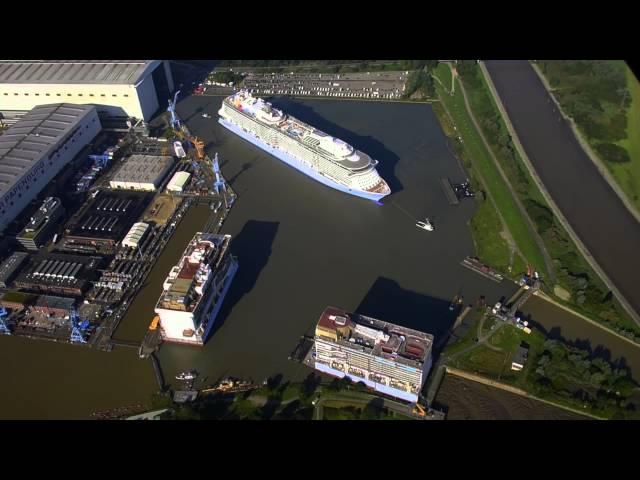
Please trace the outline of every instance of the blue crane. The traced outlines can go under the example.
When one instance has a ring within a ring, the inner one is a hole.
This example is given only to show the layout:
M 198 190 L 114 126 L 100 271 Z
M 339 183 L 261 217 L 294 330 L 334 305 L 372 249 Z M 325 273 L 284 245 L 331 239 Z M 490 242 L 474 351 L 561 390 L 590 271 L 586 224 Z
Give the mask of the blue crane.
M 180 92 L 180 90 L 178 90 L 175 94 L 172 102 L 170 98 L 168 101 L 168 106 L 167 111 L 170 112 L 171 116 L 171 122 L 172 128 L 177 129 L 180 127 L 180 123 L 178 118 L 175 113 L 175 107 L 177 99 L 177 97 Z
M 0 334 L 11 335 L 11 333 L 5 321 L 5 317 L 7 317 L 8 313 L 5 307 L 4 306 L 0 306 Z
M 85 320 L 86 321 L 81 321 L 80 317 L 76 310 L 72 309 L 70 312 L 70 316 L 69 318 L 71 329 L 70 341 L 73 343 L 87 343 L 83 332 L 88 327 L 89 323 Z
M 214 174 L 216 178 L 214 185 L 214 189 L 216 190 L 216 193 L 220 194 L 220 189 L 226 190 L 226 186 L 224 181 L 221 175 L 220 170 L 218 159 L 218 153 L 216 153 L 215 157 L 212 162 L 213 170 Z
M 100 155 L 89 155 L 89 158 L 94 161 L 97 166 L 101 168 L 104 168 L 112 157 L 109 153 L 105 152 L 104 154 Z

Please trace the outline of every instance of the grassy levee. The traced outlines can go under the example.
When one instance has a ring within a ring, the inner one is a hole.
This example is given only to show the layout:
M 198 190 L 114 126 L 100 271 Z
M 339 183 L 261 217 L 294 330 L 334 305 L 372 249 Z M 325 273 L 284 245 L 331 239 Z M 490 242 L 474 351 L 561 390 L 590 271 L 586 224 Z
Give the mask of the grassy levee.
M 631 159 L 630 163 L 617 163 L 607 162 L 605 163 L 620 186 L 627 195 L 636 208 L 640 211 L 640 83 L 631 70 L 628 67 L 626 72 L 629 92 L 631 97 L 631 104 L 627 112 L 627 138 L 616 142 L 619 145 L 627 150 Z
M 615 181 L 636 211 L 640 213 L 640 83 L 628 66 L 621 60 L 580 61 L 554 60 L 539 60 L 536 64 L 550 86 L 553 94 L 563 110 L 573 121 L 577 129 Z M 621 147 L 628 155 L 627 161 L 615 161 L 616 155 L 602 150 L 606 144 Z M 614 76 L 611 72 L 619 71 L 616 83 L 611 83 Z
M 440 64 L 434 73 L 441 80 L 435 84 L 439 97 L 450 115 L 457 129 L 469 158 L 473 169 L 477 169 L 484 182 L 485 187 L 493 198 L 519 251 L 525 258 L 526 262 L 532 264 L 546 277 L 543 257 L 530 233 L 524 220 L 520 214 L 514 198 L 503 180 L 483 142 L 473 124 L 465 105 L 463 96 L 458 87 L 452 96 L 443 86 L 451 83 L 448 65 Z M 480 253 L 485 246 L 480 244 L 484 237 L 480 235 L 476 235 L 477 246 Z M 458 83 L 459 79 L 454 80 Z M 517 274 L 522 272 L 513 272 Z
M 509 177 L 513 187 L 535 225 L 556 268 L 557 278 L 557 285 L 571 294 L 570 302 L 556 296 L 553 288 L 545 290 L 559 302 L 579 312 L 604 326 L 640 343 L 640 330 L 618 302 L 608 294 L 608 288 L 584 258 L 564 228 L 556 218 L 531 176 L 516 148 L 513 148 L 506 125 L 484 76 L 476 64 L 463 68 L 462 76 L 471 106 L 484 134 L 501 166 Z

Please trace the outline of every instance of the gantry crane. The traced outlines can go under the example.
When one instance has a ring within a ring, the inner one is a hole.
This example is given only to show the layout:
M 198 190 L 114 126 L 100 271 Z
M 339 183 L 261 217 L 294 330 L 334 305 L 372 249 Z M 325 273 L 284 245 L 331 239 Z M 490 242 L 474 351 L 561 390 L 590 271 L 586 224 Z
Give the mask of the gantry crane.
M 87 343 L 83 332 L 89 325 L 89 321 L 80 321 L 80 317 L 75 308 L 70 311 L 69 319 L 71 328 L 70 342 L 75 343 Z
M 11 335 L 11 333 L 5 321 L 5 317 L 7 317 L 8 313 L 5 307 L 4 306 L 0 306 L 0 334 Z
M 222 176 L 221 176 L 219 164 L 218 159 L 218 154 L 217 152 L 212 162 L 213 170 L 215 177 L 214 188 L 216 193 L 220 194 L 222 190 L 226 190 L 226 185 Z
M 170 112 L 171 116 L 171 122 L 172 128 L 176 129 L 175 130 L 179 129 L 180 125 L 179 119 L 175 113 L 175 107 L 177 99 L 177 97 L 180 92 L 180 90 L 178 90 L 175 94 L 172 102 L 170 98 L 168 101 L 168 106 L 167 111 Z

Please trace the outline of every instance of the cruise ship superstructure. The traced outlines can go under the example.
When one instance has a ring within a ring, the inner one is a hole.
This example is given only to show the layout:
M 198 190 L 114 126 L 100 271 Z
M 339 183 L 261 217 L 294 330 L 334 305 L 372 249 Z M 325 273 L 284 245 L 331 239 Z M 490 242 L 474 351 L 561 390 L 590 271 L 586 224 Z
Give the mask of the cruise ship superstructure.
M 244 89 L 225 99 L 219 112 L 219 123 L 243 138 L 316 180 L 328 186 L 346 193 L 376 201 L 391 193 L 389 186 L 380 176 L 376 169 L 378 162 L 345 142 L 310 126 L 291 116 L 284 113 L 262 99 L 254 97 Z
M 213 324 L 238 267 L 237 260 L 228 252 L 232 236 L 197 232 L 188 245 L 177 265 L 172 268 L 164 283 L 162 292 L 155 309 L 160 318 L 161 334 L 164 341 L 197 345 L 203 345 L 206 341 Z
M 432 349 L 434 337 L 428 334 L 365 316 L 351 313 L 332 307 L 327 307 L 317 323 L 314 341 L 315 369 L 337 377 L 348 377 L 354 382 L 363 382 L 368 386 L 380 392 L 412 402 L 417 401 L 424 382 L 432 365 Z

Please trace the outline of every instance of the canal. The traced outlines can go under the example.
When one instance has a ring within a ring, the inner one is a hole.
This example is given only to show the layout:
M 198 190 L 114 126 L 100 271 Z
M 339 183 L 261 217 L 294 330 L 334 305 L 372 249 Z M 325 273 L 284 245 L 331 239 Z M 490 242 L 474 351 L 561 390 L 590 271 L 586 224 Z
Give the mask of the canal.
M 627 299 L 636 312 L 640 312 L 640 290 L 637 285 L 637 275 L 640 270 L 640 256 L 637 249 L 640 244 L 640 225 L 607 183 L 579 144 L 567 122 L 562 118 L 540 79 L 527 61 L 488 61 L 486 65 L 511 121 L 526 152 L 546 188 L 578 236 L 610 279 Z
M 640 383 L 640 346 L 624 340 L 588 322 L 566 310 L 558 307 L 540 297 L 533 295 L 522 308 L 523 313 L 527 316 L 534 326 L 538 327 L 551 338 L 560 339 L 613 363 L 620 368 L 627 368 L 635 381 Z

